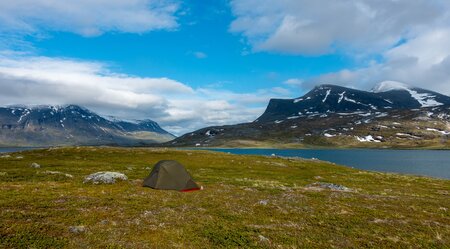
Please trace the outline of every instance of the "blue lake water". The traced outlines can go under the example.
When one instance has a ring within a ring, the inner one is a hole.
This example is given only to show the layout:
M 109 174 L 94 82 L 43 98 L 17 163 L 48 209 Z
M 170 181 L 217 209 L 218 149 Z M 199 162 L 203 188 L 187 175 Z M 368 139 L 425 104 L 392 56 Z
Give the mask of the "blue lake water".
M 365 149 L 340 149 L 338 150 L 330 149 L 242 149 L 210 149 L 214 151 L 227 152 L 234 154 L 265 155 L 270 155 L 274 154 L 278 156 L 293 157 L 299 157 L 311 159 L 314 158 L 360 169 L 373 171 L 390 172 L 408 174 L 428 176 L 440 178 L 450 179 L 450 151 L 438 150 L 387 150 Z
M 274 154 L 278 156 L 293 157 L 299 157 L 311 159 L 314 158 L 360 169 L 367 170 L 429 176 L 440 178 L 450 179 L 450 150 L 387 150 L 365 149 L 341 149 L 337 150 L 331 149 L 241 149 L 209 149 L 213 151 L 228 152 L 233 154 L 250 155 L 270 155 Z M 0 148 L 0 153 L 7 153 L 35 149 L 37 148 Z
M 28 150 L 37 149 L 39 148 L 33 147 L 20 147 L 4 148 L 0 147 L 0 153 L 7 153 L 23 151 Z

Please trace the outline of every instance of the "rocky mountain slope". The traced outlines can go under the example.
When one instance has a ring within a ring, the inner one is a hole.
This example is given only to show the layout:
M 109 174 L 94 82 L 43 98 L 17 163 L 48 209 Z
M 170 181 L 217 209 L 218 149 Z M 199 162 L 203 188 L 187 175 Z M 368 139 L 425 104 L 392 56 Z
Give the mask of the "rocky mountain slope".
M 424 89 L 410 87 L 404 84 L 396 82 L 382 82 L 369 92 L 332 85 L 322 85 L 316 87 L 302 97 L 294 99 L 272 99 L 264 113 L 254 122 L 227 126 L 205 128 L 182 136 L 172 141 L 167 145 L 180 146 L 251 146 L 259 147 L 263 146 L 292 147 L 320 146 L 357 147 L 411 147 L 450 148 L 450 97 Z
M 79 106 L 73 105 L 66 106 L 48 106 L 26 107 L 0 107 L 0 146 L 4 147 L 21 146 L 44 146 L 67 145 L 143 145 L 169 141 L 175 137 L 164 130 L 155 122 L 150 120 L 134 121 L 126 121 L 114 119 L 107 119 Z

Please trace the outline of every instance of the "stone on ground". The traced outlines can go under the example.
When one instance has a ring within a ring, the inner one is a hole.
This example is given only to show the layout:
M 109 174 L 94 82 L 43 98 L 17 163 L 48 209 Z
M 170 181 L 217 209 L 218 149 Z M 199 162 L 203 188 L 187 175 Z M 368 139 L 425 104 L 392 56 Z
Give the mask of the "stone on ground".
M 353 191 L 349 188 L 338 184 L 330 183 L 320 182 L 317 182 L 307 185 L 307 187 L 312 188 L 318 188 L 334 190 L 339 191 Z
M 116 183 L 116 180 L 121 180 L 125 181 L 129 179 L 127 177 L 125 174 L 117 172 L 98 172 L 91 174 L 84 179 L 84 183 L 103 184 L 112 184 Z
M 41 166 L 37 163 L 33 162 L 30 166 L 32 168 L 41 168 Z
M 85 226 L 70 226 L 69 229 L 70 232 L 73 233 L 77 234 L 84 233 L 86 229 Z

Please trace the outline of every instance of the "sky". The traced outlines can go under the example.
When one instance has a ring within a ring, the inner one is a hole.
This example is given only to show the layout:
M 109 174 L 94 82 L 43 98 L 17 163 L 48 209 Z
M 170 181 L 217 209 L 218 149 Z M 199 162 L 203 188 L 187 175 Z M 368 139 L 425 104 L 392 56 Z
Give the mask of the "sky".
M 0 1 L 0 105 L 53 105 L 76 104 L 92 109 L 100 114 L 126 119 L 152 119 L 177 136 L 206 126 L 231 124 L 253 121 L 262 114 L 270 98 L 295 98 L 303 95 L 315 85 L 334 84 L 366 90 L 385 80 L 392 80 L 450 95 L 450 1 L 446 0 L 314 0 L 184 0 L 83 0 L 71 1 L 49 0 Z

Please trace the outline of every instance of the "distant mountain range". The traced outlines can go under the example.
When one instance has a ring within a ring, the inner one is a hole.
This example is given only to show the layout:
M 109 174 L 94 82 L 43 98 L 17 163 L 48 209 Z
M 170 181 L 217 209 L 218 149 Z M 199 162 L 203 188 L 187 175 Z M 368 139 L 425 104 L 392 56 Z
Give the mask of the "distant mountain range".
M 199 147 L 222 146 L 251 146 L 259 147 L 263 146 L 292 147 L 320 146 L 359 147 L 419 147 L 450 148 L 450 97 L 431 91 L 419 88 L 415 88 L 399 82 L 387 81 L 379 84 L 370 91 L 364 91 L 333 85 L 319 85 L 303 96 L 295 99 L 271 99 L 265 112 L 254 122 L 235 125 L 208 127 L 184 135 L 166 144 L 172 146 L 195 146 Z
M 0 146 L 4 147 L 21 146 L 46 146 L 69 145 L 117 145 L 128 146 L 147 145 L 172 140 L 174 136 L 161 128 L 157 123 L 151 120 L 127 121 L 110 118 L 105 118 L 85 108 L 75 105 L 69 105 L 65 106 L 45 106 L 27 107 L 23 106 L 7 107 L 0 107 Z

